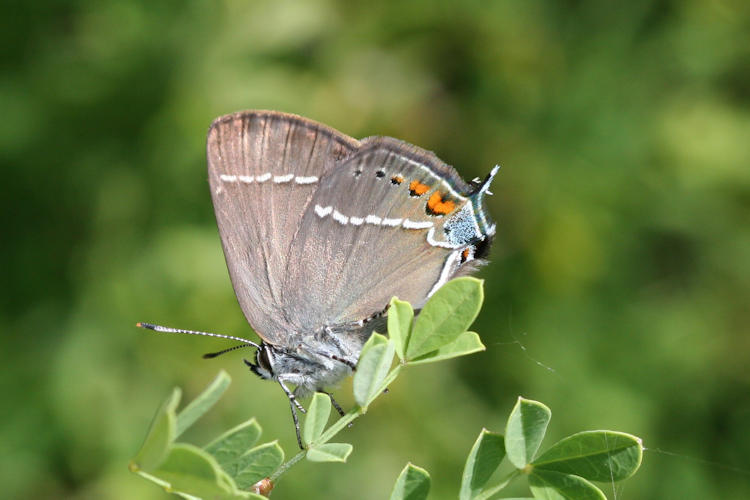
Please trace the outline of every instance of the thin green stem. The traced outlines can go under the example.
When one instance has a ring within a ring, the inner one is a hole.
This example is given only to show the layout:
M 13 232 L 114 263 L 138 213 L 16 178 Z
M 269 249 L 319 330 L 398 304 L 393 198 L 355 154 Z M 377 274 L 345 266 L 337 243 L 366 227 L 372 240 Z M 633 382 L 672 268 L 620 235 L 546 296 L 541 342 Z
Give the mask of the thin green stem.
M 308 447 L 314 447 L 314 446 L 326 443 L 335 435 L 346 427 L 352 422 L 365 413 L 365 410 L 358 406 L 356 406 L 348 412 L 331 426 L 317 439 L 315 443 L 313 443 Z
M 314 444 L 316 445 L 326 443 L 339 432 L 342 430 L 357 418 L 366 413 L 368 407 L 363 407 L 356 406 L 342 417 L 322 434 Z M 401 369 L 401 365 L 398 365 L 388 373 L 381 383 L 376 392 L 378 395 L 375 399 L 384 393 L 389 384 L 397 377 Z
M 299 452 L 289 460 L 280 466 L 269 478 L 271 482 L 275 483 L 279 477 L 285 473 L 291 467 L 304 458 L 307 450 L 302 450 Z

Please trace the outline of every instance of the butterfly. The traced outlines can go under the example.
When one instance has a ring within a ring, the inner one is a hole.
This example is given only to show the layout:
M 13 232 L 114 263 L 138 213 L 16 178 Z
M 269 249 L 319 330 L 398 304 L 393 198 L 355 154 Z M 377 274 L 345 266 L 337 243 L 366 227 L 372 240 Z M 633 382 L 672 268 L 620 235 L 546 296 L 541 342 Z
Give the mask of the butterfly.
M 426 150 L 390 137 L 351 138 L 325 125 L 296 115 L 272 111 L 245 111 L 216 118 L 208 132 L 207 147 L 209 185 L 226 262 L 237 299 L 246 319 L 261 339 L 260 344 L 239 337 L 138 323 L 143 327 L 164 332 L 204 335 L 240 341 L 240 345 L 204 356 L 209 358 L 243 347 L 256 346 L 255 362 L 244 360 L 255 375 L 278 383 L 289 399 L 299 447 L 304 448 L 300 435 L 297 410 L 305 411 L 298 399 L 335 385 L 354 371 L 363 346 L 373 331 L 386 332 L 387 305 L 393 295 L 411 303 L 417 310 L 449 279 L 474 272 L 488 252 L 497 227 L 488 214 L 484 201 L 499 167 L 495 166 L 484 179 L 465 183 L 454 169 Z M 335 408 L 343 415 L 340 405 L 332 399 Z

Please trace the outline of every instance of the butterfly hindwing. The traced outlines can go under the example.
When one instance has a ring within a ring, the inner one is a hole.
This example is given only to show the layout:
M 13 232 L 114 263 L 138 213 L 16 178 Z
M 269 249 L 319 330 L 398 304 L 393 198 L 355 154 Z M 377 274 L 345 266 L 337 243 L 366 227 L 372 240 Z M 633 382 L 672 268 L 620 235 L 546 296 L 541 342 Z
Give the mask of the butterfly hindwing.
M 446 240 L 444 224 L 468 203 L 470 186 L 463 182 L 453 168 L 443 163 L 431 153 L 391 138 L 370 138 L 362 141 L 362 148 L 325 175 L 308 206 L 290 249 L 283 296 L 285 314 L 296 328 L 304 330 L 325 324 L 329 325 L 360 320 L 384 308 L 393 295 L 420 307 L 439 283 L 447 281 L 462 264 L 460 257 L 465 245 L 457 245 Z

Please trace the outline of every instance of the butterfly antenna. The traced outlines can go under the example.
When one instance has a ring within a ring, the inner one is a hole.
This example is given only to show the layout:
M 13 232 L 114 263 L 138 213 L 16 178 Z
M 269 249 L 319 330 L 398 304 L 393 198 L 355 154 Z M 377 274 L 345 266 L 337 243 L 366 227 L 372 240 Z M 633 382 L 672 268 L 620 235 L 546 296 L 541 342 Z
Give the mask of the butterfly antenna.
M 135 326 L 142 328 L 165 333 L 180 333 L 185 334 L 207 336 L 237 341 L 242 343 L 244 345 L 237 346 L 215 353 L 211 353 L 204 356 L 211 358 L 238 348 L 250 346 L 257 348 L 261 347 L 256 343 L 246 339 L 234 336 L 207 332 L 180 329 L 140 322 L 138 322 Z
M 251 345 L 250 344 L 246 344 L 242 343 L 244 344 L 237 345 L 220 351 L 211 353 L 207 353 L 203 355 L 203 358 L 206 359 L 214 358 L 218 356 L 238 349 L 246 347 L 251 347 Z

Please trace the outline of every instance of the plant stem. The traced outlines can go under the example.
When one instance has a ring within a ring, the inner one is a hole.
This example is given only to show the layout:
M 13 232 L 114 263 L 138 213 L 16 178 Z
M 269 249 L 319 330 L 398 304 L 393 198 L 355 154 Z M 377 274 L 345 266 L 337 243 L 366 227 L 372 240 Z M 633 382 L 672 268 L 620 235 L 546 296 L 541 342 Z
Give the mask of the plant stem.
M 325 431 L 314 444 L 322 444 L 327 443 L 330 439 L 356 419 L 366 413 L 367 408 L 356 406 Z M 401 370 L 401 365 L 397 365 L 394 369 L 390 371 L 383 380 L 377 390 L 378 397 L 383 394 L 389 384 L 394 380 Z
M 330 439 L 359 417 L 365 413 L 365 410 L 358 406 L 354 407 L 325 431 L 312 445 L 313 448 L 316 445 L 327 443 Z
M 282 475 L 290 468 L 302 459 L 306 455 L 306 450 L 301 450 L 294 456 L 289 460 L 280 466 L 269 478 L 271 482 L 275 483 L 280 476 Z

